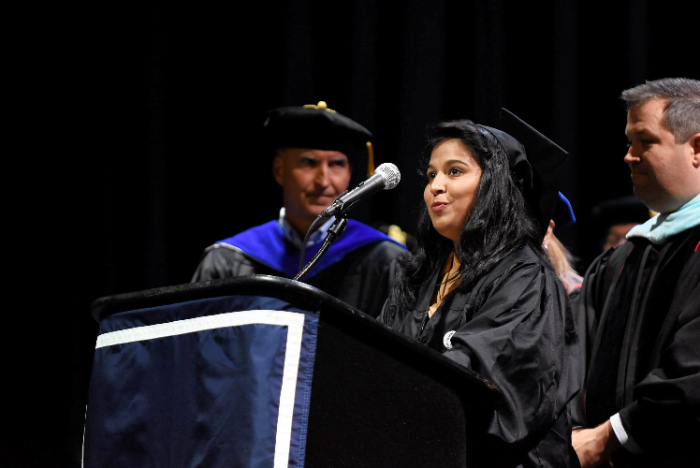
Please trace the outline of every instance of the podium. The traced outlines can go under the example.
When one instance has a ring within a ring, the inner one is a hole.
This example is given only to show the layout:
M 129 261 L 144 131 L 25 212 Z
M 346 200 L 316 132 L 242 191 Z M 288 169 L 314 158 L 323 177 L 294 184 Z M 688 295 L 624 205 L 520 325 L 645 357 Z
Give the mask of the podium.
M 311 286 L 291 280 L 263 275 L 250 276 L 168 287 L 101 298 L 91 305 L 91 314 L 100 323 L 86 411 L 83 463 L 84 468 L 103 467 L 455 467 L 480 466 L 485 445 L 483 426 L 499 390 L 492 384 L 434 351 L 394 331 L 369 316 Z

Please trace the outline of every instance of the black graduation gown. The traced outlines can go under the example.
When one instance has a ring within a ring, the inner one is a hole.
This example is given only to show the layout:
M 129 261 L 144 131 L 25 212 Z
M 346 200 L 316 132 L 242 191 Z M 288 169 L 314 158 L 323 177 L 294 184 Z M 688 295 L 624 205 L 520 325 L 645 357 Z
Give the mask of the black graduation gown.
M 632 238 L 616 249 L 611 249 L 600 256 L 587 271 L 579 299 L 574 306 L 586 365 L 581 367 L 585 384 L 574 405 L 573 415 L 575 423 L 588 427 L 595 427 L 617 412 L 627 433 L 645 452 L 635 456 L 623 448 L 613 455 L 614 467 L 651 466 L 657 467 L 700 466 L 700 453 L 696 446 L 700 436 L 700 248 L 700 226 L 673 237 L 661 246 L 655 246 L 645 239 Z
M 571 425 L 567 405 L 578 388 L 576 369 L 578 346 L 574 322 L 565 288 L 551 268 L 543 263 L 530 247 L 524 247 L 507 257 L 466 292 L 457 289 L 446 296 L 432 317 L 428 319 L 428 311 L 438 277 L 437 273 L 420 289 L 415 309 L 403 310 L 393 294 L 385 304 L 379 319 L 394 329 L 418 341 L 469 368 L 496 384 L 504 393 L 489 418 L 485 431 L 495 444 L 484 443 L 486 453 L 472 455 L 491 466 L 503 466 L 502 456 L 507 453 L 516 457 L 508 461 L 508 466 L 579 466 L 570 441 Z M 444 336 L 449 333 L 453 335 L 448 341 Z M 511 449 L 501 451 L 493 447 Z
M 399 255 L 405 254 L 406 250 L 391 241 L 381 241 L 357 248 L 343 257 L 340 261 L 327 267 L 309 279 L 304 281 L 374 317 L 378 315 L 390 291 L 393 280 L 391 265 L 392 260 Z M 217 245 L 206 251 L 192 279 L 194 282 L 256 274 L 264 274 L 289 278 L 290 276 L 259 261 L 254 257 L 239 250 L 221 245 Z M 288 244 L 288 249 L 299 250 Z

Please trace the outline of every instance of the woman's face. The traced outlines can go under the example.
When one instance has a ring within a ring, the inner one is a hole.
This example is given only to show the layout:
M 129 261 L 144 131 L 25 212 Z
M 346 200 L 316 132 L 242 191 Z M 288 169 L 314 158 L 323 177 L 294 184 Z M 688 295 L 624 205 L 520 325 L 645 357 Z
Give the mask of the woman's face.
M 438 233 L 456 243 L 459 238 L 461 231 L 474 203 L 482 172 L 481 168 L 469 149 L 458 139 L 447 139 L 442 141 L 433 149 L 427 171 L 428 182 L 424 192 L 424 197 L 432 223 Z

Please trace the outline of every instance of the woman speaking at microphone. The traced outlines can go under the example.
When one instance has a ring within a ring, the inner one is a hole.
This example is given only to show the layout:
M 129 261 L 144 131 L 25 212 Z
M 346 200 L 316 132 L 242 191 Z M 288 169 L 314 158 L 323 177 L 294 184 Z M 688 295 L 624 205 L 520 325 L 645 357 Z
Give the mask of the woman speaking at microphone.
M 502 393 L 486 423 L 484 441 L 479 458 L 490 466 L 578 466 L 578 461 L 570 445 L 570 423 L 567 404 L 576 391 L 575 353 L 578 345 L 566 291 L 550 264 L 541 246 L 556 198 L 556 182 L 567 155 L 562 149 L 515 116 L 503 110 L 510 134 L 466 120 L 440 123 L 429 129 L 426 151 L 424 202 L 420 210 L 417 233 L 418 247 L 412 257 L 399 261 L 399 276 L 379 318 L 382 322 L 469 368 L 498 386 Z M 487 450 L 504 445 L 512 450 Z M 509 461 L 502 460 L 507 452 Z

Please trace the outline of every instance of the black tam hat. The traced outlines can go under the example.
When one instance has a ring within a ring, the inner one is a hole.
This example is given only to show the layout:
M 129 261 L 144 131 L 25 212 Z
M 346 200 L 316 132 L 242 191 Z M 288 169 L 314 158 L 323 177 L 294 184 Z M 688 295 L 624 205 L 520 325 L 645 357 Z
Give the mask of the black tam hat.
M 635 196 L 625 196 L 606 200 L 592 209 L 592 223 L 602 231 L 606 231 L 611 226 L 617 224 L 637 223 L 641 224 L 647 221 L 650 217 L 649 209 Z
M 503 147 L 508 155 L 511 168 L 514 172 L 521 186 L 529 207 L 537 222 L 543 237 L 545 234 L 558 199 L 558 182 L 569 156 L 567 152 L 538 131 L 506 109 L 502 108 L 501 112 L 502 130 L 489 127 L 484 127 L 494 135 Z
M 316 105 L 306 105 L 302 107 L 281 107 L 270 110 L 264 125 L 264 137 L 267 144 L 274 148 L 303 148 L 343 152 L 347 156 L 355 169 L 364 172 L 366 167 L 369 175 L 374 172 L 374 166 L 372 146 L 372 134 L 364 127 L 347 117 L 329 108 L 323 100 Z

